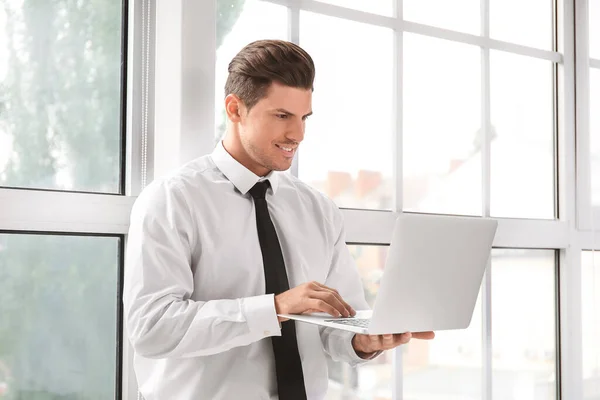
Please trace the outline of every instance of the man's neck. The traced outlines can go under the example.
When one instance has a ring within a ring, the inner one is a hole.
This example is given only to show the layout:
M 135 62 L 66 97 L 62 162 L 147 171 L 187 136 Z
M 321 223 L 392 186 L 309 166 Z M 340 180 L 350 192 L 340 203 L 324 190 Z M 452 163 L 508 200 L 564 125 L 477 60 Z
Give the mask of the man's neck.
M 269 174 L 271 171 L 267 169 L 255 162 L 251 158 L 245 151 L 240 141 L 235 138 L 231 133 L 228 133 L 224 140 L 222 142 L 224 149 L 239 163 L 259 177 L 263 177 Z

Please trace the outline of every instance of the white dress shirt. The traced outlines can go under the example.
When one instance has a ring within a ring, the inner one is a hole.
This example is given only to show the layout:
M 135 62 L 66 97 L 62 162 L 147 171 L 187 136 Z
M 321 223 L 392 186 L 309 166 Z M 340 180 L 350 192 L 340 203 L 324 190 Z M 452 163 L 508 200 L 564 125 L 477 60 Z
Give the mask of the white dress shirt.
M 124 307 L 127 331 L 135 352 L 134 365 L 140 391 L 146 400 L 200 400 L 277 399 L 274 357 L 270 337 L 281 335 L 272 294 L 266 294 L 263 262 L 257 232 L 254 201 L 248 192 L 260 178 L 236 161 L 219 142 L 212 154 L 191 161 L 167 177 L 155 181 L 145 188 L 134 204 L 127 245 L 124 286 Z M 269 211 L 279 238 L 291 288 L 309 281 L 316 281 L 338 290 L 343 298 L 356 310 L 368 309 L 356 265 L 346 246 L 342 214 L 331 200 L 287 172 L 271 172 L 266 178 L 272 184 L 266 195 Z M 353 333 L 296 322 L 298 341 L 308 399 L 324 399 L 328 384 L 326 353 L 334 359 L 354 365 L 366 361 L 357 356 L 351 344 Z

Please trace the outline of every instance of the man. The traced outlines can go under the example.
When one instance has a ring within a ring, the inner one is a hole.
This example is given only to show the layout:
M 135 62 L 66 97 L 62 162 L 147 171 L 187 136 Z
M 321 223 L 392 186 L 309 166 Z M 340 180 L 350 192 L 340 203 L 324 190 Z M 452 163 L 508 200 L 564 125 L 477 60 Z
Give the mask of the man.
M 355 314 L 355 309 L 368 309 L 357 269 L 346 246 L 342 215 L 333 202 L 286 172 L 304 136 L 306 120 L 310 114 L 315 65 L 310 56 L 298 46 L 284 41 L 257 41 L 246 46 L 231 61 L 225 91 L 225 107 L 229 123 L 225 139 L 217 145 L 213 153 L 190 162 L 170 175 L 149 185 L 138 198 L 132 211 L 126 262 L 124 300 L 126 323 L 130 340 L 135 350 L 135 368 L 140 390 L 146 400 L 198 399 L 323 399 L 326 393 L 328 381 L 326 355 L 353 365 L 365 362 L 383 351 L 408 342 L 412 335 L 367 336 L 283 320 L 277 314 L 319 312 L 348 317 Z M 431 339 L 433 332 L 412 334 L 416 338 Z

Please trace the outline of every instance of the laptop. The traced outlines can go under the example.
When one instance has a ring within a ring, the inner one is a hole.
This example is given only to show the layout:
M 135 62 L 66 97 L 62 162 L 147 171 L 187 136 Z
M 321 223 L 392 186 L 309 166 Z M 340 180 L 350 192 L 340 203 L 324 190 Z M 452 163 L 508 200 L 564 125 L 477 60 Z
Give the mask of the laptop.
M 404 213 L 397 218 L 377 296 L 372 310 L 361 310 L 353 317 L 336 318 L 324 313 L 305 314 L 278 314 L 283 317 L 302 322 L 364 334 L 374 335 L 413 332 L 466 329 L 470 324 L 481 284 L 489 259 L 498 221 L 487 218 Z

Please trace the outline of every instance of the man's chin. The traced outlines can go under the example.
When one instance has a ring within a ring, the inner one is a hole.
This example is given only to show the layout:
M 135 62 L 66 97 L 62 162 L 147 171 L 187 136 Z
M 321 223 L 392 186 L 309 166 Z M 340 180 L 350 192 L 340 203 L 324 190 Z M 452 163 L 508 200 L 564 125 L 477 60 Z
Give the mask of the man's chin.
M 272 168 L 272 170 L 282 172 L 289 170 L 291 167 L 291 165 L 284 167 L 280 167 Z
M 271 165 L 269 169 L 276 171 L 280 171 L 281 172 L 289 170 L 291 167 L 292 163 L 291 162 L 289 163 L 280 163 L 273 165 Z

